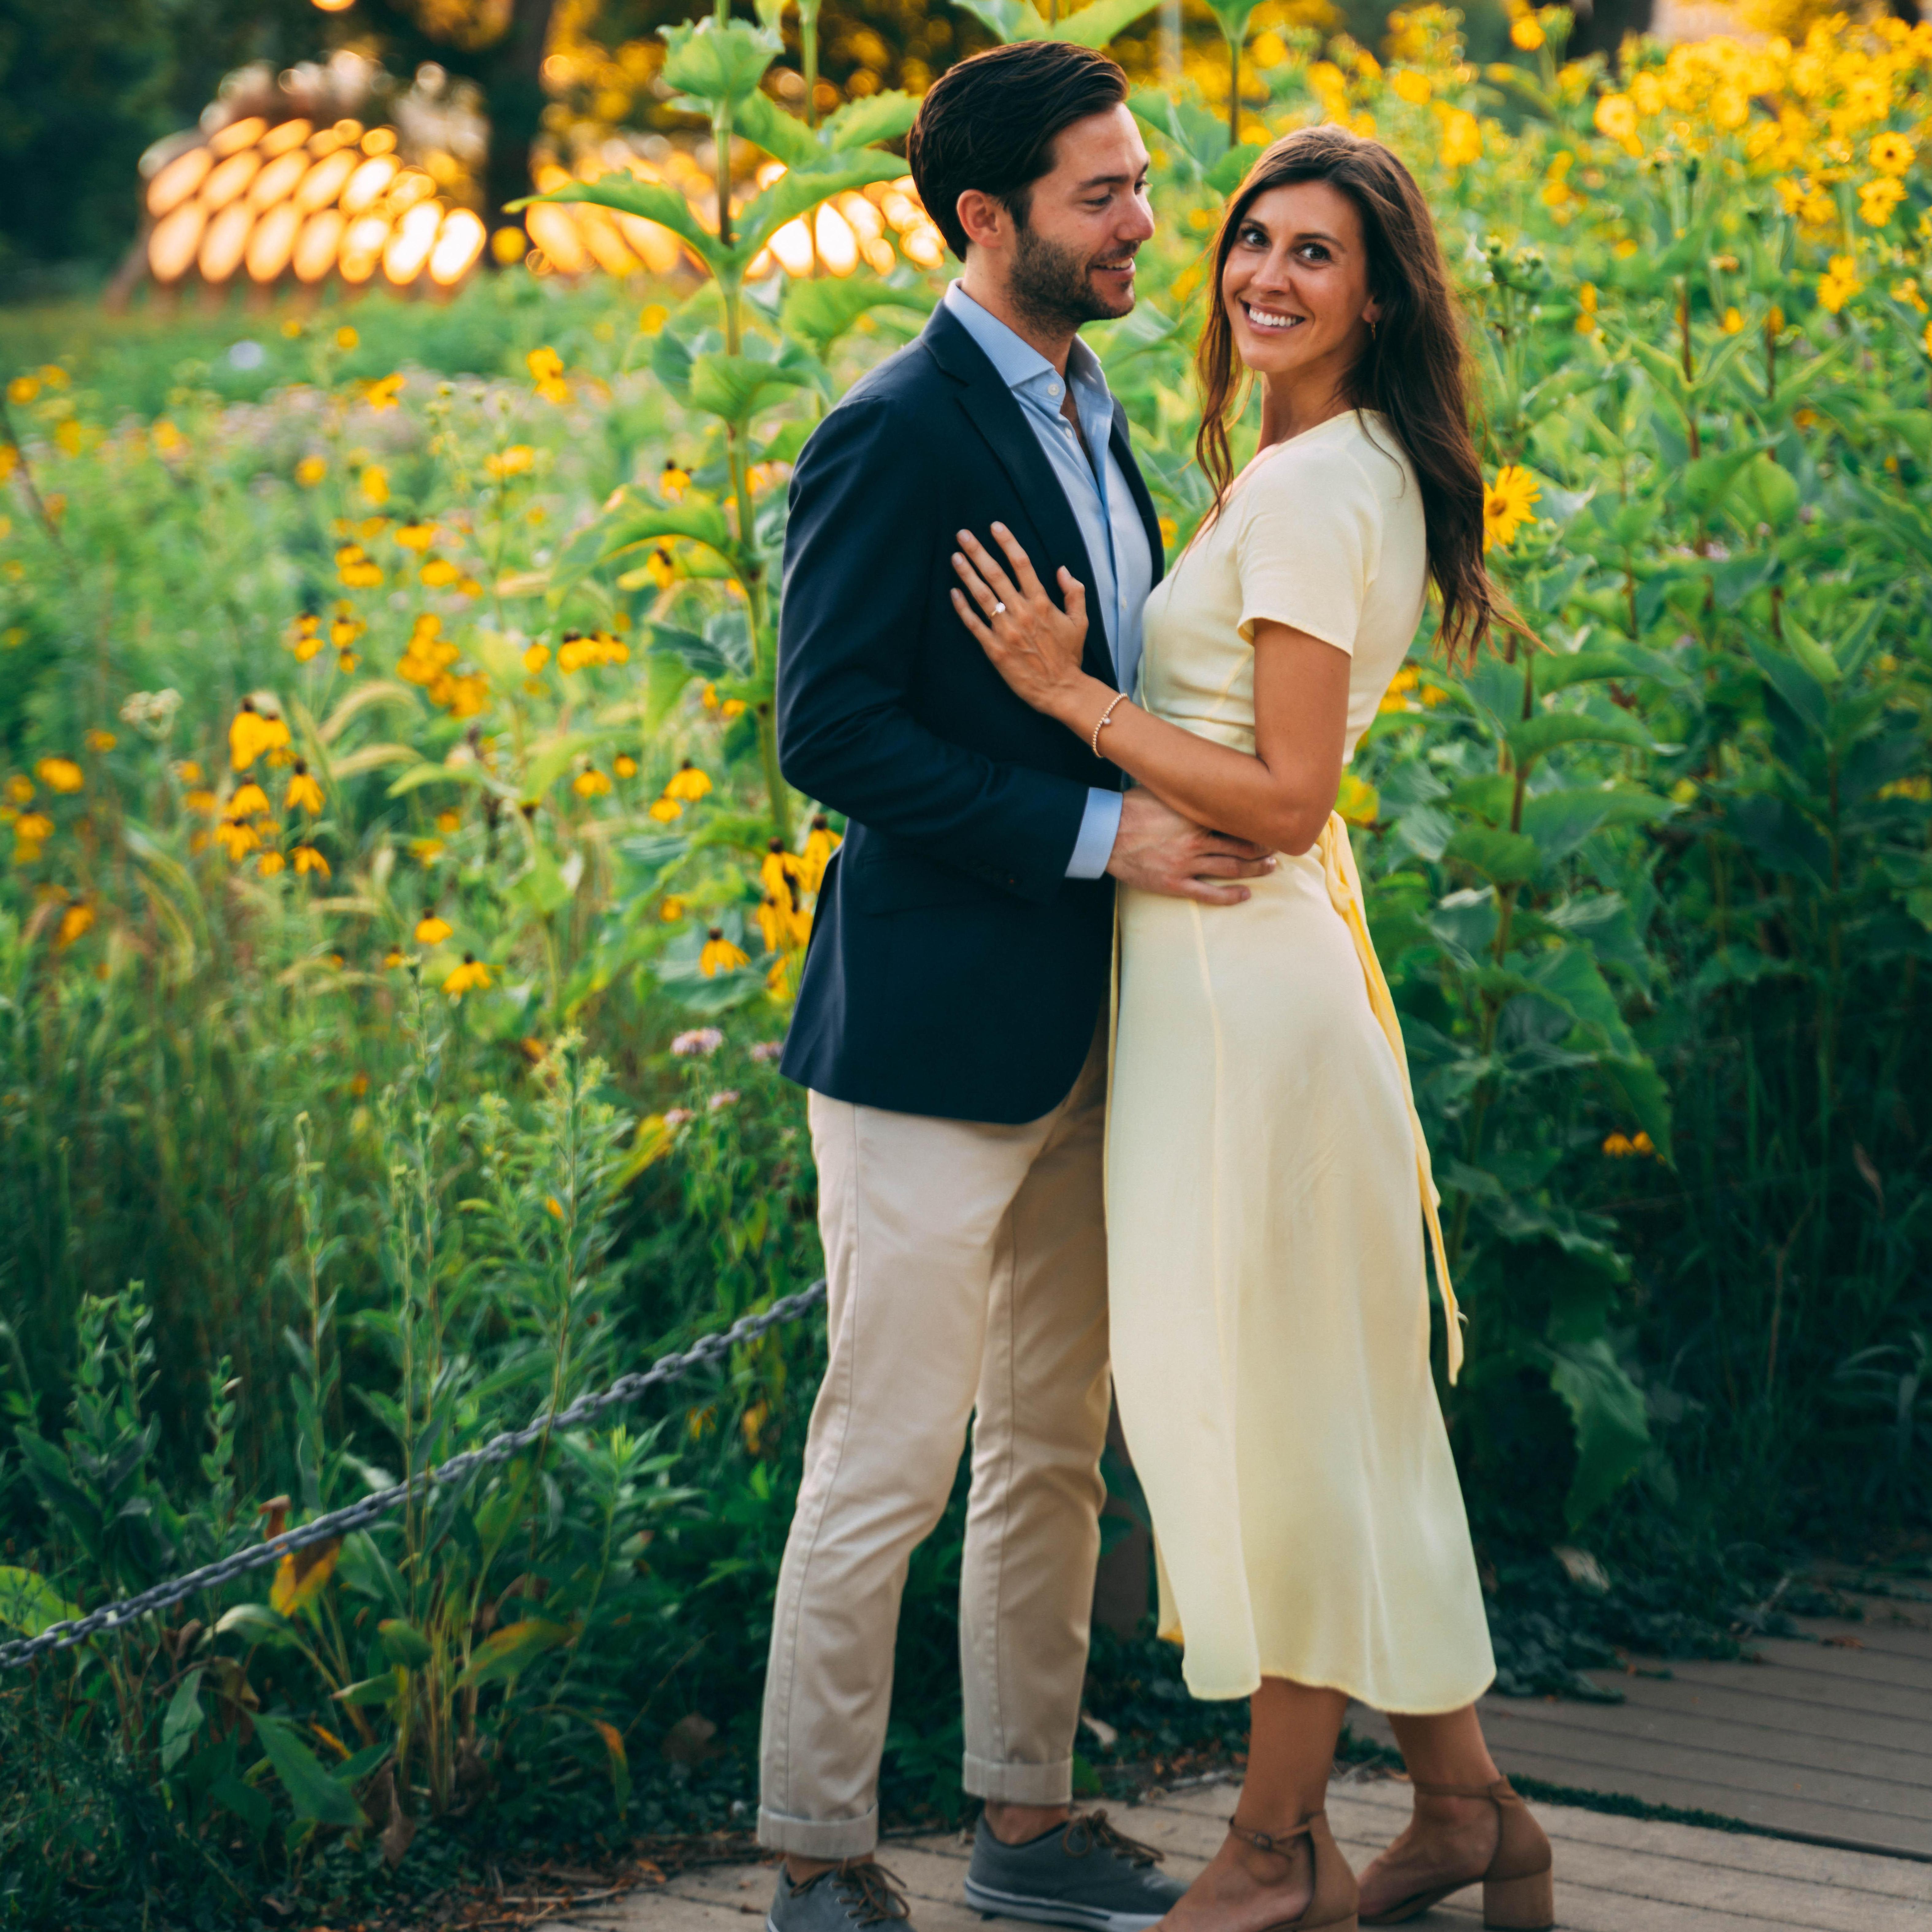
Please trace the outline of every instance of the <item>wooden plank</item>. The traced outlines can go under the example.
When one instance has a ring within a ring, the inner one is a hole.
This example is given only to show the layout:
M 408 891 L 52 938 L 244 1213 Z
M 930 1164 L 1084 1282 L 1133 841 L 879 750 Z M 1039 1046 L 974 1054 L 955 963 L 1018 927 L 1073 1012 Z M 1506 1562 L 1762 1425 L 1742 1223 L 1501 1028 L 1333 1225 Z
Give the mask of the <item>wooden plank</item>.
M 1792 1737 L 1828 1738 L 1855 1744 L 1866 1744 L 1932 1761 L 1932 1726 L 1886 1714 L 1843 1711 L 1833 1704 L 1800 1703 L 1764 1694 L 1733 1678 L 1693 1684 L 1598 1672 L 1600 1680 L 1613 1683 L 1625 1693 L 1625 1709 L 1687 1712 L 1718 1723 L 1756 1726 L 1767 1733 L 1765 1749 L 1781 1749 L 1776 1740 Z M 1484 1717 L 1516 1712 L 1528 1700 L 1498 1699 L 1484 1706 Z
M 1932 1810 L 1932 1754 L 1891 1749 L 1868 1740 L 1852 1742 L 1796 1730 L 1774 1730 L 1759 1724 L 1723 1719 L 1680 1698 L 1674 1702 L 1608 1706 L 1549 1700 L 1513 1700 L 1484 1710 L 1486 1726 L 1549 1725 L 1645 1742 L 1658 1748 L 1660 1757 L 1678 1750 L 1708 1754 L 1812 1772 L 1832 1772 L 1919 1790 L 1923 1808 Z
M 1750 1695 L 1876 1714 L 1897 1716 L 1932 1726 L 1932 1694 L 1762 1664 L 1692 1660 L 1660 1666 L 1672 1672 L 1672 1681 L 1690 1684 L 1720 1684 L 1738 1686 Z M 1621 1673 L 1592 1672 L 1600 1681 L 1624 1687 L 1629 1680 Z
M 1932 1627 L 1900 1615 L 1895 1617 L 1874 1616 L 1863 1621 L 1798 1619 L 1801 1629 L 1822 1642 L 1834 1639 L 1870 1654 L 1898 1656 L 1924 1662 L 1932 1661 Z
M 1815 1674 L 1932 1694 L 1932 1660 L 1868 1651 L 1856 1651 L 1805 1642 L 1800 1640 L 1770 1638 L 1753 1640 L 1753 1648 L 1761 1654 L 1766 1663 Z

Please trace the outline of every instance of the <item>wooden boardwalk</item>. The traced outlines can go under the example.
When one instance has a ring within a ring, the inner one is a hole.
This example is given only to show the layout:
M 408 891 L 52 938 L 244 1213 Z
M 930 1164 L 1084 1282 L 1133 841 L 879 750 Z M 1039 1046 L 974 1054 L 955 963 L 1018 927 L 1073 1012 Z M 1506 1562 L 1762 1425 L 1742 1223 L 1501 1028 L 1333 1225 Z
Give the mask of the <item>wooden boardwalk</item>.
M 1667 1676 L 1615 1675 L 1628 1700 L 1621 1706 L 1494 1698 L 1485 1701 L 1485 1720 L 1496 1757 L 1507 1772 L 1557 1785 L 1718 1814 L 1760 1828 L 1744 1833 L 1630 1818 L 1562 1804 L 1534 1807 L 1557 1848 L 1558 1925 L 1580 1932 L 1932 1932 L 1932 1588 L 1915 1598 L 1867 1598 L 1863 1622 L 1806 1624 L 1808 1638 L 1760 1642 L 1761 1663 L 1675 1664 Z M 738 1864 L 688 1872 L 662 1887 L 548 1922 L 548 1932 L 739 1932 L 766 1912 L 776 1879 L 770 1866 Z M 970 1839 L 944 1833 L 888 1844 L 881 1856 L 912 1894 L 916 1932 L 982 1932 L 960 1892 Z M 1151 1795 L 1120 1816 L 1123 1828 L 1164 1850 L 1171 1870 L 1190 1875 L 1214 1852 L 1234 1798 L 1230 1785 Z M 1336 1780 L 1329 1809 L 1339 1841 L 1358 1870 L 1400 1830 L 1409 1800 L 1402 1780 L 1364 1768 Z M 1480 1894 L 1472 1890 L 1414 1923 L 1448 1931 L 1480 1926 Z M 1358 1709 L 1350 1718 L 1358 1732 L 1386 1736 L 1379 1719 Z

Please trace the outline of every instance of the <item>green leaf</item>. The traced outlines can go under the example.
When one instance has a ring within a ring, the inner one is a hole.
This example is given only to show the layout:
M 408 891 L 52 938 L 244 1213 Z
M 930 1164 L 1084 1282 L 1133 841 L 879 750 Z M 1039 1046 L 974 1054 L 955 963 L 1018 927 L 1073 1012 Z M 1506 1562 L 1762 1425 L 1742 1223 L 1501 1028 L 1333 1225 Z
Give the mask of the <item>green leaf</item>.
M 820 137 L 798 118 L 788 113 L 761 91 L 754 91 L 734 108 L 733 131 L 788 166 L 812 166 L 820 163 L 826 151 Z
M 243 1604 L 234 1606 L 219 1619 L 214 1628 L 217 1634 L 241 1634 L 245 1641 L 253 1643 L 266 1642 L 285 1646 L 300 1645 L 300 1634 L 291 1622 L 260 1604 Z
M 593 183 L 573 182 L 542 195 L 526 197 L 508 205 L 506 212 L 515 212 L 536 202 L 557 204 L 590 203 L 641 218 L 667 228 L 688 244 L 713 274 L 722 278 L 736 266 L 736 255 L 700 224 L 682 193 L 661 184 L 640 182 L 626 175 L 612 173 Z
M 740 549 L 722 511 L 715 506 L 699 504 L 662 507 L 640 497 L 628 486 L 612 497 L 598 519 L 571 538 L 554 567 L 551 600 L 559 603 L 569 587 L 592 569 L 630 549 L 670 538 L 685 538 L 706 546 L 736 573 L 742 565 Z
M 1072 13 L 1063 13 L 1060 19 L 1046 28 L 1046 38 L 1099 50 L 1159 4 L 1160 0 L 1094 0 L 1094 3 Z
M 848 100 L 826 118 L 819 131 L 820 140 L 833 152 L 842 153 L 896 140 L 908 132 L 916 119 L 920 104 L 916 98 L 896 88 Z
M 922 314 L 931 310 L 936 298 L 924 285 L 897 288 L 873 276 L 856 275 L 843 280 L 831 278 L 797 280 L 789 282 L 783 300 L 781 323 L 788 334 L 806 342 L 820 358 L 864 315 L 878 307 L 898 307 Z
M 981 22 L 1001 41 L 1010 44 L 1017 40 L 1041 39 L 1046 37 L 1047 24 L 1043 16 L 1024 0 L 955 0 L 955 3 Z
M 742 213 L 738 256 L 748 265 L 779 228 L 815 209 L 824 200 L 874 183 L 898 179 L 907 172 L 904 160 L 888 153 L 866 148 L 838 156 L 836 164 L 815 169 L 794 168 L 751 201 Z
M 1701 457 L 1690 462 L 1682 473 L 1684 497 L 1690 507 L 1701 515 L 1708 516 L 1724 500 L 1737 476 L 1761 453 L 1759 448 L 1750 448 L 1744 450 Z
M 1774 532 L 1783 531 L 1796 519 L 1802 496 L 1797 480 L 1768 454 L 1760 452 L 1752 458 L 1739 474 L 1733 487 L 1735 494 L 1754 521 L 1766 524 Z
M 645 663 L 646 692 L 644 709 L 644 726 L 646 731 L 655 732 L 685 691 L 700 674 L 687 660 L 670 651 L 654 651 L 647 655 Z
M 1565 945 L 1534 955 L 1523 965 L 1523 974 L 1536 994 L 1569 1013 L 1619 1057 L 1635 1059 L 1640 1057 L 1616 998 L 1588 948 L 1579 945 Z
M 398 1701 L 406 1692 L 408 1678 L 406 1671 L 399 1666 L 377 1676 L 358 1682 L 334 1694 L 334 1700 L 352 1707 L 386 1706 Z
M 169 1772 L 187 1752 L 206 1717 L 197 1694 L 202 1671 L 198 1668 L 188 1672 L 177 1687 L 164 1714 L 160 1735 L 160 1767 L 164 1774 Z
M 475 1688 L 517 1675 L 535 1658 L 570 1640 L 572 1632 L 567 1626 L 539 1618 L 520 1621 L 497 1630 L 472 1651 L 470 1663 L 456 1682 L 458 1690 Z
M 1230 148 L 1207 172 L 1204 178 L 1206 185 L 1223 195 L 1231 194 L 1238 188 L 1264 150 L 1256 144 L 1245 143 Z
M 1483 826 L 1466 826 L 1459 830 L 1444 848 L 1442 855 L 1444 860 L 1460 861 L 1496 885 L 1520 884 L 1533 878 L 1541 862 L 1535 842 L 1522 834 Z
M 1225 119 L 1207 111 L 1191 99 L 1159 89 L 1140 88 L 1130 94 L 1126 104 L 1162 147 L 1178 152 L 1197 178 L 1202 178 L 1230 151 Z
M 605 1746 L 615 1804 L 620 1816 L 626 1810 L 632 1791 L 632 1780 L 622 1735 L 609 1722 L 594 1719 L 590 1721 Z
M 348 1790 L 329 1774 L 286 1720 L 257 1714 L 253 1719 L 254 1732 L 273 1770 L 290 1797 L 296 1815 L 300 1819 L 350 1829 L 364 1828 L 368 1822 Z
M 1534 692 L 1540 698 L 1580 682 L 1644 674 L 1621 650 L 1585 650 L 1573 653 L 1556 652 L 1536 657 L 1533 668 Z
M 721 103 L 735 105 L 756 92 L 766 70 L 784 48 L 782 37 L 765 28 L 735 20 L 722 26 L 715 18 L 706 16 L 694 23 L 665 26 L 658 31 L 668 50 L 662 72 L 664 85 L 704 104 L 706 111 Z
M 1624 745 L 1648 749 L 1654 748 L 1649 734 L 1634 720 L 1623 716 L 1600 717 L 1581 713 L 1543 713 L 1511 724 L 1506 733 L 1506 742 L 1516 770 L 1526 770 L 1545 754 L 1562 746 L 1586 742 Z
M 1634 787 L 1568 788 L 1525 799 L 1521 818 L 1521 831 L 1534 840 L 1544 864 L 1550 864 L 1576 850 L 1590 837 L 1606 825 L 1651 822 L 1670 814 L 1674 808 L 1669 800 Z
M 768 392 L 817 386 L 818 376 L 812 368 L 746 356 L 711 352 L 697 356 L 692 364 L 690 390 L 692 405 L 719 417 L 735 427 L 742 427 L 760 406 L 768 406 L 782 398 Z
M 452 782 L 484 789 L 493 788 L 488 772 L 479 766 L 452 766 L 440 762 L 426 762 L 413 766 L 392 782 L 386 795 L 392 799 L 405 796 L 428 784 L 440 782 Z
M 1258 0 L 1208 0 L 1208 5 L 1216 17 L 1224 35 L 1231 46 L 1238 46 L 1244 42 Z
M 54 1624 L 79 1620 L 84 1613 L 79 1607 L 68 1602 L 38 1573 L 21 1568 L 0 1565 L 0 1623 L 33 1637 Z
M 434 1654 L 427 1637 L 406 1618 L 392 1618 L 382 1620 L 378 1625 L 378 1634 L 384 1652 L 394 1665 L 411 1670 L 421 1670 L 428 1664 Z
M 1568 1525 L 1574 1530 L 1602 1506 L 1640 1466 L 1652 1447 L 1643 1395 L 1618 1364 L 1607 1340 L 1600 1337 L 1586 1342 L 1568 1342 L 1552 1348 L 1549 1384 L 1570 1409 L 1576 1439 L 1576 1465 L 1564 1506 Z

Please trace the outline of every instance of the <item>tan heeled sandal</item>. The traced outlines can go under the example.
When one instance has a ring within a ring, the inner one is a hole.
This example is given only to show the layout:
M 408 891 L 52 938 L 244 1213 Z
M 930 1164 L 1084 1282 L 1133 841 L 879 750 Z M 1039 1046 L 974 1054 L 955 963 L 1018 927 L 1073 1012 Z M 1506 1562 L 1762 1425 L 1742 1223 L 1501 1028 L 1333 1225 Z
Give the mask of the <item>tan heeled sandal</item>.
M 1420 1890 L 1378 1914 L 1362 1916 L 1360 1924 L 1373 1926 L 1395 1924 L 1419 1916 L 1451 1894 L 1479 1882 L 1484 1888 L 1484 1922 L 1489 1932 L 1550 1932 L 1555 1925 L 1552 1853 L 1547 1837 L 1505 1778 L 1490 1785 L 1463 1786 L 1412 1781 L 1413 1792 L 1422 1796 L 1487 1800 L 1497 1811 L 1500 1832 L 1495 1852 L 1484 1872 Z
M 1358 1932 L 1358 1890 L 1354 1874 L 1335 1842 L 1323 1811 L 1310 1814 L 1285 1832 L 1270 1834 L 1244 1826 L 1232 1816 L 1228 1821 L 1228 1832 L 1261 1851 L 1288 1859 L 1294 1840 L 1308 1838 L 1313 1868 L 1313 1888 L 1309 1904 L 1295 1918 L 1276 1922 L 1264 1932 Z

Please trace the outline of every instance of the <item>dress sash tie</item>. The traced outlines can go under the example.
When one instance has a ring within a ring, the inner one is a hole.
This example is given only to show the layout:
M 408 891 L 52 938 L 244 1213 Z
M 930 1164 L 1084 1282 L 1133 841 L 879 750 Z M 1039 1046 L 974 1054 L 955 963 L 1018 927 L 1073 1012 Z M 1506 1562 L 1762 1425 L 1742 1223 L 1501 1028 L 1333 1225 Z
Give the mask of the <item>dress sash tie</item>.
M 1390 1045 L 1401 1082 L 1414 1147 L 1424 1214 L 1434 1260 L 1436 1279 L 1446 1318 L 1448 1378 L 1453 1385 L 1457 1378 L 1463 1356 L 1460 1317 L 1449 1273 L 1439 1216 L 1440 1196 L 1434 1182 L 1430 1149 L 1414 1103 L 1406 1050 L 1396 1011 L 1367 926 L 1363 895 L 1345 820 L 1332 812 L 1319 836 L 1318 847 L 1330 900 L 1348 927 L 1365 978 L 1372 1010 Z

